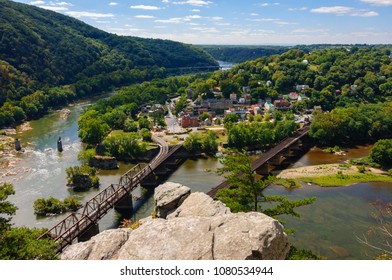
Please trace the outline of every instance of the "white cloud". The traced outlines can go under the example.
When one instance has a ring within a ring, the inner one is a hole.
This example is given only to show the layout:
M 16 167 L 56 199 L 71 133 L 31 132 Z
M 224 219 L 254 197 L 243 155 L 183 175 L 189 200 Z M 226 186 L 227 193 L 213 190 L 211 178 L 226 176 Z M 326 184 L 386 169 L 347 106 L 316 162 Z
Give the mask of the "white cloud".
M 38 7 L 49 10 L 57 12 L 68 11 L 68 8 L 67 7 L 55 6 L 42 5 L 38 6 Z
M 314 13 L 329 14 L 344 15 L 349 13 L 353 11 L 353 8 L 344 6 L 333 6 L 329 7 L 322 7 L 310 10 Z
M 357 11 L 359 12 L 352 13 L 351 16 L 368 17 L 372 17 L 379 16 L 379 13 L 372 11 Z
M 379 6 L 392 6 L 392 0 L 360 0 L 363 2 Z
M 116 2 L 110 2 L 109 5 L 111 6 L 115 6 L 119 4 Z
M 133 5 L 135 6 L 130 6 L 131 9 L 135 9 L 150 10 L 159 10 L 163 8 L 161 8 L 156 6 L 142 5 Z
M 262 3 L 258 5 L 262 7 L 279 6 L 281 4 L 277 2 L 273 2 L 275 3 Z
M 345 15 L 359 17 L 371 17 L 380 16 L 377 12 L 360 9 L 355 9 L 351 7 L 343 6 L 333 6 L 331 7 L 321 7 L 316 9 L 312 9 L 311 12 L 315 13 L 326 14 L 334 14 L 338 16 L 343 16 Z
M 149 15 L 148 15 L 136 15 L 135 18 L 144 19 L 152 19 L 156 17 Z
M 155 20 L 155 22 L 162 23 L 169 23 L 178 24 L 183 22 L 183 19 L 181 18 L 172 18 L 168 19 L 165 19 Z
M 115 15 L 110 13 L 106 14 L 101 13 L 87 12 L 69 11 L 65 13 L 67 14 L 74 17 L 79 18 L 83 17 L 94 18 L 108 18 L 115 17 L 113 16 Z
M 162 0 L 162 3 L 169 3 L 169 0 Z
M 51 2 L 53 1 L 49 2 L 49 5 L 58 6 L 73 6 L 73 4 L 68 2 Z
M 299 8 L 290 8 L 287 10 L 292 11 L 304 11 L 310 9 L 307 7 L 301 7 Z
M 45 1 L 33 1 L 28 4 L 35 5 L 44 5 L 45 3 Z
M 223 20 L 223 18 L 218 16 L 215 16 L 210 18 L 214 21 L 218 21 Z
M 213 3 L 214 2 L 209 1 L 197 0 L 186 0 L 188 1 L 173 2 L 173 4 L 182 5 L 186 4 L 194 6 L 207 6 Z
M 255 13 L 251 13 L 250 16 L 259 16 L 259 14 Z
M 327 29 L 296 29 L 291 32 L 295 33 L 324 33 L 330 31 Z
M 202 10 L 198 9 L 192 9 L 191 12 L 200 12 Z

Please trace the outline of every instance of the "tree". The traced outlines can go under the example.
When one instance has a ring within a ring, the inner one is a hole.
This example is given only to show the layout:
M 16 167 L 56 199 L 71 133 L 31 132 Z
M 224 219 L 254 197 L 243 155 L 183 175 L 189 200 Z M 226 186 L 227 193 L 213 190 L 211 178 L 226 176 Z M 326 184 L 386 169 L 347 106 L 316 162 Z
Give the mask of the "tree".
M 384 166 L 388 167 L 392 166 L 392 139 L 384 139 L 377 141 L 374 145 L 371 151 L 370 156 L 373 161 Z
M 0 215 L 1 213 L 0 220 L 0 233 L 10 228 L 11 226 L 10 222 L 12 218 L 12 215 L 16 214 L 17 207 L 11 203 L 7 201 L 8 196 L 16 194 L 12 185 L 13 184 L 7 183 L 3 183 L 0 187 Z M 3 215 L 10 216 L 7 218 L 3 217 Z
M 243 152 L 226 155 L 220 159 L 223 167 L 218 169 L 217 173 L 224 176 L 230 185 L 229 189 L 223 189 L 217 192 L 217 198 L 226 204 L 233 212 L 246 211 L 260 211 L 270 216 L 275 218 L 280 215 L 285 214 L 299 217 L 299 213 L 295 211 L 295 208 L 301 206 L 311 204 L 316 198 L 309 198 L 293 201 L 289 200 L 284 196 L 266 196 L 262 193 L 266 188 L 268 186 L 274 182 L 275 178 L 271 176 L 264 178 L 260 178 L 257 174 L 252 171 L 252 160 Z M 274 206 L 271 208 L 263 208 L 259 207 L 259 202 Z
M 79 126 L 79 130 L 78 135 L 82 140 L 84 142 L 93 145 L 100 143 L 106 136 L 109 133 L 110 129 L 109 125 L 105 122 L 101 120 L 98 112 L 94 110 L 90 110 L 79 118 L 78 122 Z

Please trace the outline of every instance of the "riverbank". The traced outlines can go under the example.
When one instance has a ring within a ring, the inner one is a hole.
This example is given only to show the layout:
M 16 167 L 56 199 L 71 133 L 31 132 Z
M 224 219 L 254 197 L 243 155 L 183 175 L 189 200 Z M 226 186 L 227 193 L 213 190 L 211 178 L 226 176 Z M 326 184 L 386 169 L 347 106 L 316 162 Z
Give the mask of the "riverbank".
M 289 180 L 293 180 L 297 182 L 301 182 L 315 184 L 324 187 L 346 186 L 358 183 L 371 182 L 392 182 L 392 176 L 389 176 L 384 170 L 373 168 L 367 168 L 364 170 L 360 170 L 357 166 L 348 164 L 323 164 L 319 165 L 307 166 L 283 170 L 276 176 L 279 178 Z

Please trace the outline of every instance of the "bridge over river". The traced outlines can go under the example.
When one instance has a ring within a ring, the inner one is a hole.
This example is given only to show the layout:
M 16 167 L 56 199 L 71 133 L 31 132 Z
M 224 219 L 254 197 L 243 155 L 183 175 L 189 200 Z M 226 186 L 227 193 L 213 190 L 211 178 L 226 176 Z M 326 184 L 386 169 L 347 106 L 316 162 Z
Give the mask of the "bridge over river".
M 80 241 L 86 240 L 95 234 L 99 232 L 98 226 L 98 222 L 110 209 L 115 208 L 119 210 L 126 208 L 128 210 L 132 208 L 132 198 L 131 194 L 138 186 L 143 184 L 152 185 L 157 185 L 157 176 L 166 174 L 171 171 L 169 167 L 177 166 L 182 159 L 187 157 L 187 151 L 180 145 L 170 146 L 162 139 L 153 135 L 153 139 L 160 147 L 158 155 L 148 164 L 143 167 L 140 163 L 120 177 L 118 184 L 111 184 L 88 201 L 83 208 L 76 212 L 71 213 L 41 236 L 38 238 L 51 237 L 57 244 L 56 249 L 57 253 L 61 253 L 63 249 L 77 240 Z
M 252 171 L 257 173 L 261 175 L 269 175 L 271 171 L 284 162 L 286 158 L 293 156 L 295 150 L 300 150 L 299 140 L 308 134 L 310 128 L 307 124 L 294 135 L 294 136 L 286 138 L 268 151 L 262 155 L 252 163 Z M 229 187 L 229 182 L 225 181 L 216 187 L 212 189 L 207 194 L 212 197 L 215 198 L 217 192 L 221 189 Z
M 132 206 L 132 199 L 131 192 L 141 185 L 146 186 L 157 186 L 157 177 L 166 174 L 175 168 L 183 159 L 188 157 L 188 153 L 182 145 L 170 146 L 162 139 L 153 135 L 153 139 L 160 147 L 158 155 L 148 164 L 143 167 L 140 163 L 119 178 L 118 184 L 111 184 L 100 192 L 87 202 L 83 208 L 76 212 L 70 214 L 40 237 L 38 238 L 50 237 L 57 243 L 56 252 L 61 253 L 64 248 L 78 240 L 83 241 L 98 233 L 98 222 L 110 209 L 114 208 L 119 210 L 124 209 L 131 210 Z M 264 154 L 258 159 L 254 161 L 252 170 L 257 173 L 263 175 L 269 174 L 274 167 L 281 164 L 295 149 L 298 149 L 300 139 L 308 134 L 309 127 L 305 126 L 300 130 L 295 135 L 284 140 Z M 217 190 L 230 186 L 226 180 L 208 193 L 211 197 L 215 197 Z

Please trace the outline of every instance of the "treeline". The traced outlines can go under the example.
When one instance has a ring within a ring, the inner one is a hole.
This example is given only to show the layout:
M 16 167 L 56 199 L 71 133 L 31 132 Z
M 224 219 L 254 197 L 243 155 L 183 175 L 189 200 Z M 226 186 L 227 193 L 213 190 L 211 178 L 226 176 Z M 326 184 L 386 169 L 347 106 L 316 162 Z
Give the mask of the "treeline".
M 321 144 L 329 146 L 337 144 L 359 143 L 374 142 L 380 139 L 392 138 L 392 102 L 384 102 L 386 103 L 370 104 L 361 104 L 357 106 L 352 106 L 344 108 L 340 107 L 336 108 L 329 113 L 323 114 L 317 114 L 310 128 L 310 136 L 317 140 Z
M 0 0 L 0 115 L 0 127 L 13 125 L 24 119 L 34 118 L 42 115 L 50 108 L 64 105 L 78 98 L 100 93 L 121 86 L 153 79 L 175 73 L 176 68 L 198 65 L 217 65 L 216 61 L 208 54 L 200 49 L 193 46 L 166 40 L 158 40 L 119 36 L 96 29 L 78 20 L 54 12 L 23 4 L 10 1 Z M 24 108 L 22 98 L 36 93 L 38 91 L 43 92 L 44 100 L 39 99 L 35 96 L 30 98 L 34 100 L 32 108 Z M 169 73 L 165 68 L 170 68 Z
M 232 124 L 228 127 L 228 146 L 235 149 L 239 150 L 246 149 L 250 150 L 261 149 L 265 149 L 274 145 L 278 143 L 284 139 L 296 133 L 298 126 L 293 120 L 285 119 L 287 120 L 283 120 L 277 121 L 273 123 L 269 122 L 261 122 L 255 121 L 248 123 L 243 122 Z
M 226 61 L 230 62 L 239 63 L 249 60 L 253 60 L 257 58 L 265 56 L 265 57 L 282 54 L 290 49 L 290 47 L 278 46 L 242 46 L 212 45 L 200 46 L 210 54 L 216 59 L 222 61 Z

